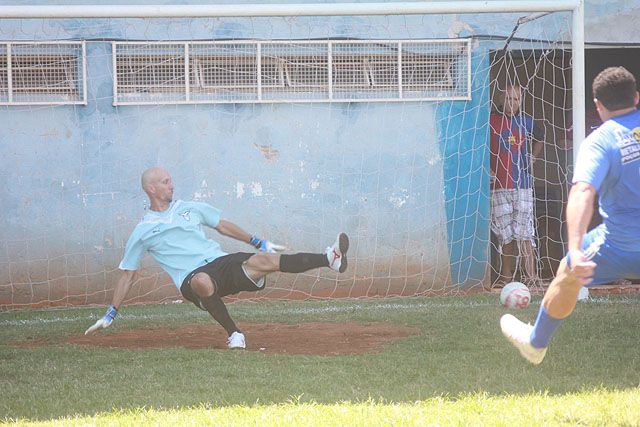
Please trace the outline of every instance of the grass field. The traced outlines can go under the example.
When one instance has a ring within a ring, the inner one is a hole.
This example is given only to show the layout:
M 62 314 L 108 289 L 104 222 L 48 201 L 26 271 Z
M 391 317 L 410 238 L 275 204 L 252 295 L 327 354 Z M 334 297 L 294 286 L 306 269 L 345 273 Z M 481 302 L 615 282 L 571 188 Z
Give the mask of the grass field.
M 104 310 L 100 308 L 0 312 L 0 422 L 27 424 L 84 425 L 365 425 L 640 425 L 640 296 L 599 297 L 578 305 L 575 313 L 559 330 L 542 365 L 536 367 L 526 363 L 499 333 L 498 319 L 506 310 L 498 305 L 496 294 L 467 297 L 316 301 L 302 302 L 238 302 L 229 309 L 239 322 L 384 322 L 418 327 L 422 333 L 393 343 L 381 353 L 352 356 L 295 356 L 211 349 L 192 350 L 183 348 L 120 350 L 70 345 L 54 345 L 35 348 L 17 348 L 13 343 L 37 340 L 56 342 L 72 334 L 81 334 Z M 191 305 L 126 306 L 107 333 L 131 329 L 209 323 L 209 317 Z M 531 307 L 517 312 L 523 320 L 533 321 L 539 301 L 535 299 Z

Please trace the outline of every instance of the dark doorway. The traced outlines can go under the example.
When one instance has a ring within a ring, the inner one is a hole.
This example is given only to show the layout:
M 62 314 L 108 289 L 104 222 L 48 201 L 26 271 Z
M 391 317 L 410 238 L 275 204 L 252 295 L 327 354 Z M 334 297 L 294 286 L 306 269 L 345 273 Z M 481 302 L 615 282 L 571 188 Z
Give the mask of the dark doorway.
M 547 281 L 552 278 L 565 251 L 566 242 L 565 211 L 568 194 L 571 185 L 573 157 L 571 123 L 572 108 L 571 77 L 571 52 L 564 50 L 524 50 L 511 52 L 507 63 L 498 56 L 505 52 L 493 52 L 491 60 L 492 101 L 497 86 L 517 82 L 521 83 L 526 89 L 523 106 L 523 110 L 534 118 L 536 125 L 544 128 L 546 136 L 542 161 L 534 163 L 536 238 L 539 275 Z M 597 74 L 605 68 L 613 66 L 624 66 L 640 80 L 640 47 L 588 47 L 585 52 L 585 88 L 586 136 L 600 123 L 593 104 L 591 85 Z M 495 240 L 492 235 L 492 281 L 496 278 L 499 262 Z M 589 229 L 594 227 L 602 221 L 596 209 Z
M 571 51 L 559 49 L 552 50 L 525 50 L 506 52 L 494 52 L 491 59 L 491 78 L 492 110 L 500 109 L 495 103 L 498 88 L 503 88 L 507 85 L 516 83 L 524 88 L 522 110 L 534 119 L 534 128 L 541 129 L 544 136 L 543 150 L 533 165 L 535 210 L 536 257 L 538 274 L 541 279 L 551 279 L 564 252 L 563 224 L 564 212 L 568 191 L 568 168 L 571 161 L 570 121 L 572 109 L 571 88 Z M 492 269 L 492 283 L 497 277 L 501 261 L 495 237 L 492 232 L 491 259 Z M 522 259 L 519 268 L 514 271 L 516 280 L 523 280 Z M 516 259 L 511 263 L 515 267 Z

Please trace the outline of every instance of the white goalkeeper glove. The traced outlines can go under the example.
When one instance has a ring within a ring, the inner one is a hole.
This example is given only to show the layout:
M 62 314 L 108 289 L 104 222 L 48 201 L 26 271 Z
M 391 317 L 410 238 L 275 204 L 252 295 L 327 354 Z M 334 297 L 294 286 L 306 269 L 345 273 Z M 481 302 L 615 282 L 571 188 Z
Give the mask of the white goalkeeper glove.
M 106 314 L 93 325 L 85 331 L 85 335 L 93 334 L 95 332 L 99 329 L 103 329 L 109 327 L 118 313 L 118 310 L 112 305 L 110 305 L 107 310 Z
M 269 241 L 262 239 L 257 238 L 256 236 L 252 236 L 249 243 L 253 246 L 260 251 L 272 253 L 280 252 L 286 250 L 286 246 L 275 244 Z

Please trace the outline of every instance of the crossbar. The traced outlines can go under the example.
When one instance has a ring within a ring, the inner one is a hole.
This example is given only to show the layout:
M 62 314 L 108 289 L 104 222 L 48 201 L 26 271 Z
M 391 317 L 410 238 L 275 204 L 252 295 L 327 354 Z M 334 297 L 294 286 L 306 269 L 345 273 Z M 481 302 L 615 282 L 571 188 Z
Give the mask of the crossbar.
M 470 1 L 437 1 L 373 3 L 271 4 L 150 5 L 58 5 L 0 6 L 0 19 L 18 19 L 41 18 L 45 19 L 64 18 L 171 18 L 204 17 L 257 17 L 280 16 L 320 16 L 371 15 L 446 14 L 511 12 L 572 11 L 577 8 L 582 0 L 490 1 L 468 0 Z

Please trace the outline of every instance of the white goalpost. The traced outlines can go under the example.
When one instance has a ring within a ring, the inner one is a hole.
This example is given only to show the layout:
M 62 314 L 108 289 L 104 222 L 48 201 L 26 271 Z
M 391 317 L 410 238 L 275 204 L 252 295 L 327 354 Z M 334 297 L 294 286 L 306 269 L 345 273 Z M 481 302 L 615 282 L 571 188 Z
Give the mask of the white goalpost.
M 522 108 L 544 136 L 544 150 L 533 167 L 537 272 L 549 279 L 564 250 L 564 210 L 574 156 L 585 133 L 584 0 L 474 1 L 427 2 L 179 5 L 0 5 L 0 122 L 6 136 L 0 149 L 4 172 L 0 176 L 4 189 L 0 242 L 0 308 L 104 304 L 110 301 L 126 239 L 148 205 L 138 183 L 141 170 L 160 164 L 173 172 L 178 198 L 207 202 L 222 209 L 224 216 L 248 230 L 302 252 L 321 251 L 342 229 L 351 236 L 350 269 L 341 275 L 321 270 L 295 275 L 276 274 L 254 298 L 319 298 L 448 295 L 481 290 L 497 275 L 497 247 L 489 228 L 489 115 L 495 113 L 497 92 L 512 82 L 524 88 Z M 127 303 L 170 301 L 180 297 L 169 278 L 148 257 Z M 208 231 L 229 253 L 251 249 Z

